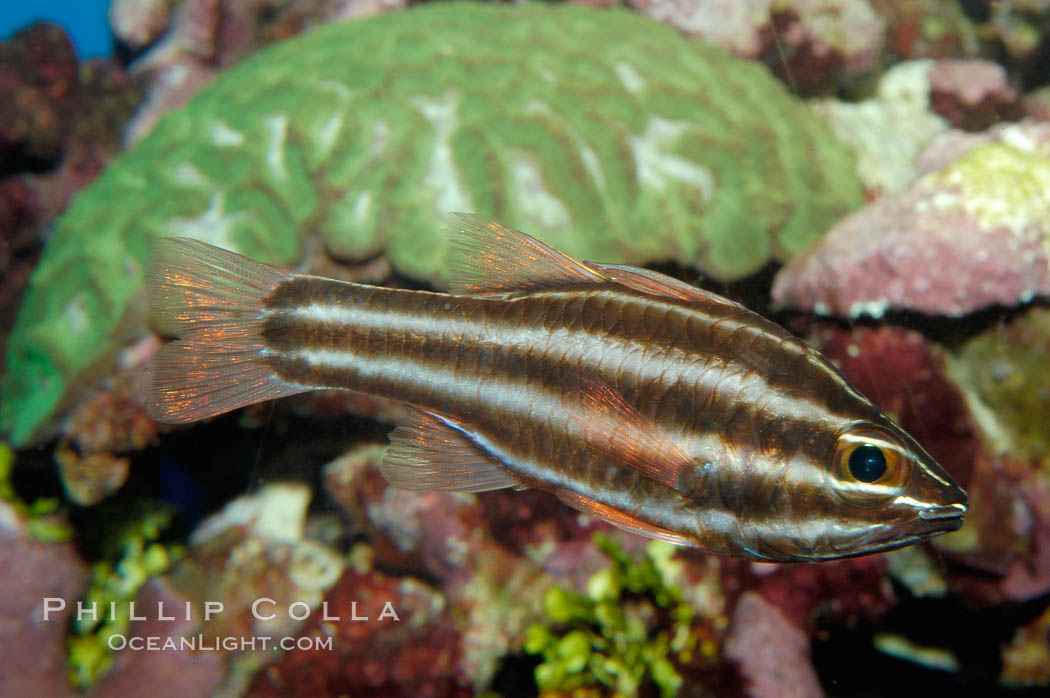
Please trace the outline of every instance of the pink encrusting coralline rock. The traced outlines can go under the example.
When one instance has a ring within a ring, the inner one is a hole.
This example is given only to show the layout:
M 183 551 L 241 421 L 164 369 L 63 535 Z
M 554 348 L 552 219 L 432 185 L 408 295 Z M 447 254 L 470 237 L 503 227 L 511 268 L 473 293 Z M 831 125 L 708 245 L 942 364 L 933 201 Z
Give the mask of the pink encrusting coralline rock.
M 956 317 L 990 305 L 1011 306 L 1050 292 L 1050 155 L 1050 124 L 1027 122 L 997 129 L 994 139 L 974 146 L 946 167 L 920 176 L 905 191 L 885 196 L 841 220 L 821 240 L 782 270 L 773 282 L 773 300 L 779 305 L 850 317 L 865 315 L 879 317 L 890 308 Z M 923 160 L 937 160 L 936 156 L 924 156 Z

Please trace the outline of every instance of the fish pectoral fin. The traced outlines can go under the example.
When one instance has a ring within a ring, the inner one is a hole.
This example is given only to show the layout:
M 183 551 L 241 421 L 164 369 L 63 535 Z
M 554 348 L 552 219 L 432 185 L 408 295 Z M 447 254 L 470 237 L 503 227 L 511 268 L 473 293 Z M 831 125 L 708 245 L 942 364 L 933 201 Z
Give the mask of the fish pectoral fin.
M 742 308 L 738 303 L 670 276 L 651 270 L 634 266 L 585 262 L 586 266 L 608 279 L 633 290 L 647 294 L 673 298 L 689 302 L 712 303 Z
M 575 413 L 575 430 L 589 447 L 600 452 L 603 459 L 616 465 L 628 467 L 672 489 L 677 489 L 684 475 L 696 466 L 696 462 L 651 420 L 631 405 L 615 390 L 599 379 L 579 375 L 576 380 L 580 394 L 582 409 Z
M 449 259 L 451 294 L 481 294 L 532 291 L 550 288 L 599 283 L 607 281 L 602 275 L 532 236 L 472 214 L 454 213 L 448 215 Z
M 696 544 L 688 537 L 649 523 L 632 515 L 596 501 L 570 490 L 561 489 L 555 491 L 556 496 L 566 504 L 595 518 L 636 534 L 684 546 L 695 546 Z
M 430 413 L 420 413 L 415 421 L 397 427 L 390 435 L 391 445 L 380 466 L 383 476 L 392 486 L 409 490 L 438 490 L 476 492 L 513 487 L 522 488 L 523 484 L 495 459 L 483 451 L 470 436 L 451 421 Z

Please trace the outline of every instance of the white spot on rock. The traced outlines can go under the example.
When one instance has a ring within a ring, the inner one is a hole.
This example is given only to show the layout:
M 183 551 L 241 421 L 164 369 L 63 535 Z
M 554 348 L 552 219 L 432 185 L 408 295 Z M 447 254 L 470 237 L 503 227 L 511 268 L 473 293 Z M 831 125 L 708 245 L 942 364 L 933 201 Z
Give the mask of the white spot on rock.
M 210 133 L 211 139 L 213 144 L 223 147 L 238 147 L 244 144 L 245 138 L 243 133 L 232 128 L 225 122 L 221 120 L 217 120 L 212 123 Z
M 450 211 L 474 211 L 472 199 L 462 184 L 459 172 L 454 161 L 451 146 L 451 137 L 458 125 L 458 114 L 459 94 L 450 91 L 439 97 L 415 97 L 410 102 L 435 129 L 435 145 L 428 170 L 423 179 L 424 186 L 435 192 L 435 203 L 439 213 L 443 214 Z
M 646 81 L 633 65 L 625 61 L 618 61 L 614 66 L 614 70 L 623 87 L 630 93 L 636 94 L 646 89 Z
M 881 318 L 890 305 L 889 301 L 885 299 L 877 299 L 879 300 L 856 301 L 851 304 L 849 310 L 849 316 L 853 318 L 861 316 L 868 316 L 875 319 Z
M 327 157 L 331 152 L 336 143 L 345 119 L 342 111 L 334 113 L 327 118 L 319 130 L 316 137 L 318 148 L 322 157 Z
M 353 216 L 356 222 L 363 224 L 366 222 L 370 214 L 373 201 L 373 195 L 370 190 L 366 190 L 359 193 L 355 199 L 353 207 Z
M 585 168 L 590 175 L 595 184 L 598 189 L 604 190 L 605 186 L 604 174 L 603 174 L 600 161 L 596 154 L 590 147 L 582 146 L 580 149 L 580 156 Z
M 510 171 L 515 189 L 518 193 L 522 208 L 526 213 L 526 217 L 535 221 L 539 228 L 551 230 L 568 227 L 571 223 L 571 215 L 565 203 L 547 188 L 540 166 L 532 156 L 521 152 L 515 152 L 512 157 Z
M 83 293 L 79 293 L 73 297 L 63 310 L 63 316 L 67 327 L 71 333 L 79 334 L 85 331 L 90 325 L 90 317 L 88 312 L 86 299 Z
M 264 119 L 263 124 L 267 131 L 268 141 L 265 153 L 265 161 L 268 167 L 277 178 L 284 180 L 288 179 L 284 158 L 284 149 L 287 137 L 288 119 L 287 115 L 274 115 Z
M 228 529 L 247 527 L 253 536 L 269 541 L 295 543 L 302 539 L 304 520 L 311 494 L 309 488 L 299 483 L 278 483 L 268 485 L 255 494 L 241 496 L 225 506 L 222 511 L 206 519 L 191 536 L 191 543 L 198 544 L 215 537 Z
M 226 214 L 225 209 L 225 195 L 221 192 L 217 192 L 210 198 L 209 207 L 198 216 L 193 218 L 179 219 L 173 219 L 166 225 L 166 232 L 173 236 L 179 236 L 190 237 L 222 248 L 236 251 L 237 247 L 233 244 L 232 233 L 235 226 L 243 217 L 242 213 Z
M 678 183 L 693 187 L 698 191 L 704 200 L 709 200 L 713 197 L 715 189 L 715 179 L 710 170 L 700 164 L 668 152 L 682 135 L 690 128 L 690 124 L 668 120 L 655 116 L 651 116 L 644 133 L 631 137 L 630 142 L 636 163 L 639 181 L 641 185 L 661 192 L 665 191 L 669 183 Z
M 176 183 L 196 188 L 210 186 L 211 180 L 202 173 L 194 164 L 187 162 L 181 162 L 173 168 L 173 178 Z

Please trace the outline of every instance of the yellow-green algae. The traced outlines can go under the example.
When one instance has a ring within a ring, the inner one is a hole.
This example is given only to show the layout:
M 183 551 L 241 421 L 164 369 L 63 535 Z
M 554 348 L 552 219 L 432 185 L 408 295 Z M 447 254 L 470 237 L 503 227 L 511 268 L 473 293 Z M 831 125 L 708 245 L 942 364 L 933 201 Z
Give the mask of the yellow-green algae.
M 577 257 L 637 263 L 666 259 L 694 264 L 711 276 L 731 280 L 798 253 L 862 198 L 851 157 L 823 125 L 760 65 L 743 62 L 661 24 L 627 11 L 540 4 L 506 6 L 437 3 L 357 21 L 331 24 L 269 48 L 218 77 L 181 109 L 166 116 L 149 136 L 118 158 L 76 198 L 59 221 L 30 286 L 10 340 L 0 422 L 16 444 L 27 444 L 88 378 L 105 370 L 121 343 L 145 331 L 141 269 L 151 243 L 162 236 L 192 236 L 275 264 L 296 265 L 314 240 L 338 258 L 360 258 L 385 253 L 401 274 L 439 284 L 446 281 L 442 216 L 449 211 L 474 211 L 537 234 Z
M 960 207 L 985 229 L 1004 227 L 1014 235 L 1029 236 L 1050 221 L 1050 143 L 1020 142 L 1022 132 L 1015 130 L 1005 132 L 1016 135 L 1014 141 L 1005 140 L 979 145 L 960 157 L 944 170 L 926 175 L 925 185 L 932 188 L 949 190 L 934 198 L 933 205 L 939 208 Z M 1044 245 L 1050 254 L 1050 236 L 1044 236 Z
M 26 529 L 29 536 L 35 540 L 47 543 L 65 542 L 72 538 L 73 533 L 57 498 L 39 498 L 27 504 L 18 497 L 11 482 L 15 461 L 15 454 L 7 443 L 0 442 L 0 500 L 10 504 L 18 515 L 26 521 Z
M 165 571 L 183 554 L 182 546 L 167 546 L 158 540 L 171 522 L 172 509 L 140 502 L 121 515 L 103 538 L 102 559 L 93 565 L 91 587 L 82 602 L 86 608 L 98 608 L 97 614 L 86 613 L 74 621 L 69 639 L 70 681 L 77 687 L 86 688 L 104 676 L 112 665 L 114 653 L 109 644 L 110 637 L 128 633 L 131 609 L 129 602 L 134 601 L 139 591 L 149 578 Z
M 544 597 L 544 607 L 547 623 L 530 626 L 526 632 L 525 651 L 542 655 L 543 661 L 534 671 L 539 690 L 567 693 L 586 687 L 608 686 L 616 695 L 635 696 L 645 683 L 654 684 L 665 698 L 676 695 L 683 682 L 670 660 L 671 653 L 685 651 L 693 640 L 689 634 L 694 612 L 682 599 L 681 591 L 665 581 L 657 561 L 668 556 L 663 549 L 671 545 L 655 541 L 649 544 L 649 553 L 639 562 L 631 561 L 614 539 L 596 534 L 595 543 L 611 560 L 610 566 L 589 578 L 586 595 L 557 587 L 550 589 Z M 667 615 L 669 628 L 652 627 L 659 615 Z
M 949 358 L 951 371 L 965 390 L 971 409 L 994 450 L 1038 463 L 1044 471 L 1050 472 L 1050 434 L 1047 417 L 1050 412 L 1050 308 L 1034 307 L 1022 315 L 995 327 L 970 340 Z

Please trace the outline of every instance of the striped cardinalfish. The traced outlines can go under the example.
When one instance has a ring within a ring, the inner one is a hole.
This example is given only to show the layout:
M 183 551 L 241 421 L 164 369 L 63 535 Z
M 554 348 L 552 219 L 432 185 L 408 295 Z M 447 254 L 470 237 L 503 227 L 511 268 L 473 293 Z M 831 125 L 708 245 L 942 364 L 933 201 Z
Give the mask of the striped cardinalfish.
M 712 552 L 775 561 L 832 559 L 889 550 L 961 527 L 968 496 L 920 445 L 852 386 L 828 360 L 780 327 L 730 300 L 644 268 L 576 261 L 530 236 L 472 215 L 455 214 L 450 229 L 451 293 L 390 289 L 284 271 L 190 239 L 168 238 L 156 244 L 147 277 L 153 312 L 161 331 L 180 338 L 161 348 L 150 370 L 147 404 L 156 420 L 187 423 L 250 404 L 315 389 L 336 388 L 382 396 L 416 407 L 415 419 L 394 429 L 381 470 L 397 488 L 477 492 L 502 488 L 541 488 L 582 512 L 639 534 Z

